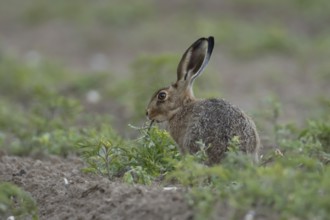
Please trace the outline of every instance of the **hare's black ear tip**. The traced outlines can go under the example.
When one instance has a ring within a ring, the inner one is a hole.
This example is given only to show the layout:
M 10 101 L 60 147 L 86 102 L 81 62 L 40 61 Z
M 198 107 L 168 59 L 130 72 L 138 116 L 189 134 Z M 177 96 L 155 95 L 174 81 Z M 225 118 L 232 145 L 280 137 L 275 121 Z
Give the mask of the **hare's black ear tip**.
M 209 36 L 207 40 L 208 40 L 208 54 L 211 54 L 213 50 L 214 44 L 214 37 L 213 36 Z
M 214 37 L 213 36 L 209 36 L 207 40 L 208 40 L 209 44 L 214 45 Z
M 213 36 L 209 36 L 208 39 L 208 41 L 213 41 L 214 43 L 214 37 Z

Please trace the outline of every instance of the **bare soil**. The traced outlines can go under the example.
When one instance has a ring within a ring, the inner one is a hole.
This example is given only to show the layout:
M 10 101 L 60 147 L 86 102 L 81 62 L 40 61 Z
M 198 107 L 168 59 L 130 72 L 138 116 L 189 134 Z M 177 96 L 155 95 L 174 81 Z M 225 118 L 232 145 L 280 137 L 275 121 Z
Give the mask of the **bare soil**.
M 119 219 L 169 219 L 176 220 L 193 219 L 193 211 L 188 205 L 182 191 L 178 190 L 165 190 L 160 186 L 151 186 L 129 185 L 116 181 L 111 181 L 105 178 L 99 176 L 83 173 L 81 170 L 83 163 L 79 158 L 74 157 L 65 159 L 53 156 L 48 158 L 38 159 L 17 157 L 2 155 L 0 159 L 0 182 L 5 181 L 13 183 L 30 193 L 32 197 L 36 200 L 39 211 L 39 218 L 53 220 L 62 219 L 110 219 L 114 220 Z M 65 177 L 68 182 L 68 184 L 65 183 Z

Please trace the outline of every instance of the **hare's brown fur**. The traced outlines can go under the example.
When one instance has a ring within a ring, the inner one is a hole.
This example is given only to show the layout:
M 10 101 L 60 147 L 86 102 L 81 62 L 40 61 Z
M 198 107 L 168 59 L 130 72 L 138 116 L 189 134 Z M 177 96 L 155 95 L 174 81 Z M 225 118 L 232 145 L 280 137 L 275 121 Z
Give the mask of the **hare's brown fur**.
M 206 100 L 201 100 L 182 106 L 175 116 L 168 121 L 169 131 L 174 140 L 178 143 L 181 152 L 185 153 L 188 152 L 194 154 L 200 149 L 199 143 L 200 141 L 207 146 L 207 152 L 210 164 L 219 163 L 227 149 L 229 143 L 235 135 L 239 138 L 240 148 L 243 152 L 252 154 L 257 157 L 256 152 L 260 145 L 257 131 L 253 121 L 242 111 L 237 107 L 222 99 L 210 99 Z
M 222 99 L 213 99 L 199 100 L 195 98 L 192 89 L 192 85 L 195 78 L 200 75 L 207 63 L 212 52 L 213 46 L 213 37 L 203 38 L 196 41 L 185 53 L 182 58 L 178 67 L 177 78 L 177 82 L 168 87 L 158 90 L 152 97 L 147 109 L 147 114 L 150 119 L 160 122 L 164 121 L 168 121 L 168 129 L 171 135 L 178 145 L 182 153 L 196 153 L 200 148 L 200 141 L 207 146 L 208 164 L 212 164 L 219 163 L 224 156 L 228 148 L 230 142 L 236 135 L 239 139 L 239 146 L 241 151 L 252 154 L 257 161 L 258 156 L 258 152 L 260 145 L 259 137 L 254 122 L 241 110 L 237 107 Z

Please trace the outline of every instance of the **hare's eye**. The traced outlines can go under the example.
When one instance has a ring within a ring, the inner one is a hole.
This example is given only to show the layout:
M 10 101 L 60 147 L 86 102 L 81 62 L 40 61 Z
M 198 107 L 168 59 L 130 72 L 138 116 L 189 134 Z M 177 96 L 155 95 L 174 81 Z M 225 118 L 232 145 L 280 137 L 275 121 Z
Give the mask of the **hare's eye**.
M 165 92 L 162 92 L 158 93 L 158 99 L 162 101 L 166 99 L 167 95 L 167 93 Z

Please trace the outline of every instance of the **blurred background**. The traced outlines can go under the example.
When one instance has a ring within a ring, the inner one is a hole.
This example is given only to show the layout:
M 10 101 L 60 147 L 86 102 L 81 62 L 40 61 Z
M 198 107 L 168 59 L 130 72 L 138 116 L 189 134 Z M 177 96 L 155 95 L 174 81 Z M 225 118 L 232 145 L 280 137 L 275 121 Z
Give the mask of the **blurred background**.
M 104 0 L 59 0 L 55 1 L 47 0 L 0 0 L 0 140 L 7 145 L 19 146 L 26 137 L 34 136 L 39 142 L 46 141 L 54 133 L 44 132 L 56 127 L 59 134 L 64 129 L 66 134 L 72 127 L 96 126 L 102 123 L 107 124 L 126 137 L 134 136 L 128 124 L 140 125 L 144 120 L 145 108 L 154 90 L 175 81 L 176 77 L 176 67 L 182 54 L 191 43 L 203 36 L 214 36 L 216 43 L 210 63 L 202 76 L 196 81 L 195 92 L 196 97 L 222 97 L 239 106 L 255 118 L 262 136 L 267 136 L 267 124 L 264 120 L 276 120 L 301 125 L 309 118 L 316 117 L 328 110 L 324 108 L 325 103 L 329 103 L 330 87 L 330 0 L 280 0 L 276 1 L 256 0 L 194 0 L 178 1 L 142 0 L 138 1 Z

